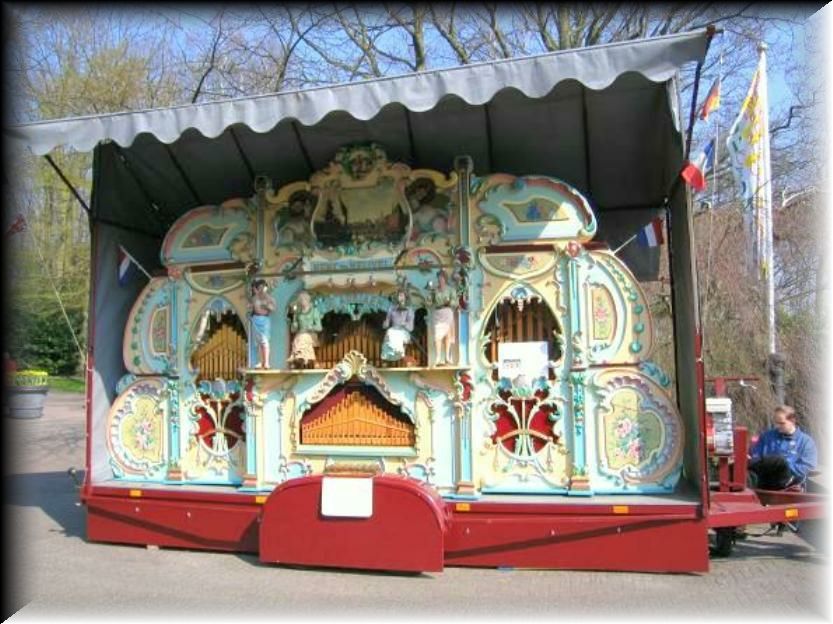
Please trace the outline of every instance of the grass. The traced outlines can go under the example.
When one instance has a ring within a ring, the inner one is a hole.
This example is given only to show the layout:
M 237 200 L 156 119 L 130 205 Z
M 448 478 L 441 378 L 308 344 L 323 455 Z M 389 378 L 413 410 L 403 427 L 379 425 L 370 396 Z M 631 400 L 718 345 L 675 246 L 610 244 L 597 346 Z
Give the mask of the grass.
M 49 386 L 51 390 L 62 392 L 79 393 L 85 393 L 85 380 L 81 377 L 60 377 L 52 376 L 49 380 Z

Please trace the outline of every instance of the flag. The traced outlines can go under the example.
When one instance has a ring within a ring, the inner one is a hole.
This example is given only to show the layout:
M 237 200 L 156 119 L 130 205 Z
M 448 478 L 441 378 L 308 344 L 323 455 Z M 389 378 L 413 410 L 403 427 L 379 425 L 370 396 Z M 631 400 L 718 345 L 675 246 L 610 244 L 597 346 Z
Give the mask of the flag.
M 688 184 L 698 191 L 702 191 L 706 186 L 706 174 L 714 165 L 714 153 L 715 143 L 712 139 L 694 162 L 689 162 L 683 169 L 680 175 Z
M 710 113 L 719 108 L 720 102 L 720 82 L 718 77 L 714 82 L 705 100 L 702 105 L 699 117 L 702 120 L 707 120 Z
M 747 259 L 751 269 L 755 264 L 763 275 L 767 270 L 766 261 L 768 254 L 768 232 L 772 198 L 770 167 L 766 64 L 765 56 L 762 52 L 747 95 L 743 102 L 737 118 L 730 129 L 726 144 L 735 179 L 743 202 L 744 223 L 747 234 Z
M 136 275 L 136 269 L 141 267 L 135 261 L 131 255 L 119 244 L 118 253 L 118 269 L 117 273 L 119 286 L 124 286 L 130 282 Z
M 27 223 L 23 214 L 18 214 L 7 230 L 5 235 L 8 237 L 20 232 L 26 229 Z
M 644 247 L 656 247 L 661 245 L 664 243 L 663 232 L 663 223 L 661 217 L 657 217 L 639 231 L 637 235 L 637 242 Z

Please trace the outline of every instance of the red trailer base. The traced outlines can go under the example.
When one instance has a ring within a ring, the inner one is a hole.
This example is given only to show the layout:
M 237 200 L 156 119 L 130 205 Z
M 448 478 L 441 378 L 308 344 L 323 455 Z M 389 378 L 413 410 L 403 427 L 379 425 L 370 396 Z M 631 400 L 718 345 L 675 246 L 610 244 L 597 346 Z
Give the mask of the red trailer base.
M 259 554 L 261 561 L 330 567 L 411 571 L 443 571 L 444 540 L 448 527 L 449 518 L 442 500 L 436 492 L 411 479 L 387 475 L 363 478 L 372 480 L 372 515 L 368 517 L 325 516 L 322 507 L 322 481 L 327 478 L 320 475 L 290 480 L 276 488 L 265 503 L 260 523 Z
M 156 487 L 139 489 L 114 486 L 85 486 L 83 499 L 88 509 L 88 540 L 95 541 L 223 551 L 258 553 L 262 561 L 313 566 L 410 571 L 441 571 L 444 565 L 459 566 L 662 572 L 704 572 L 708 570 L 708 524 L 697 503 L 641 504 L 610 504 L 568 501 L 524 502 L 524 497 L 492 497 L 470 502 L 444 501 L 434 490 L 406 477 L 379 475 L 373 478 L 373 515 L 368 518 L 332 518 L 321 515 L 321 475 L 294 479 L 263 495 Z
M 657 572 L 708 572 L 708 535 L 705 520 L 700 518 L 698 506 L 670 505 L 665 506 L 645 505 L 553 505 L 493 504 L 485 502 L 467 504 L 463 511 L 455 511 L 446 543 L 446 564 L 451 565 L 490 567 Z
M 775 491 L 745 489 L 739 492 L 712 492 L 708 524 L 710 528 L 737 527 L 750 524 L 789 522 L 820 519 L 823 515 L 826 496 L 799 492 Z

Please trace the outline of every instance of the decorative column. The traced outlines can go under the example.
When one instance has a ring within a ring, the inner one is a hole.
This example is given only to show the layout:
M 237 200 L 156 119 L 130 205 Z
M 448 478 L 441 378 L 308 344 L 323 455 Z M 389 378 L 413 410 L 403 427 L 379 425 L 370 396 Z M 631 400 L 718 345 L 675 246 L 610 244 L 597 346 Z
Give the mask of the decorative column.
M 184 479 L 180 464 L 181 453 L 180 436 L 180 380 L 176 377 L 166 379 L 164 391 L 168 401 L 168 438 L 169 442 L 168 457 L 168 467 L 165 479 L 167 481 L 182 482 Z
M 460 497 L 475 498 L 478 494 L 472 479 L 471 418 L 473 385 L 470 373 L 466 371 L 457 371 L 455 375 L 454 387 L 456 392 L 453 403 L 455 411 L 455 449 L 454 476 L 456 495 Z
M 577 242 L 570 242 L 566 248 L 567 285 L 569 304 L 569 328 L 567 334 L 570 338 L 568 342 L 570 368 L 569 381 L 571 393 L 573 453 L 573 463 L 568 493 L 572 495 L 591 495 L 591 489 L 588 474 L 585 429 L 585 395 L 586 365 L 583 344 L 583 330 L 581 316 L 578 258 L 583 249 Z
M 180 269 L 173 267 L 168 267 L 168 285 L 170 300 L 170 316 L 168 354 L 168 368 L 164 391 L 168 400 L 168 469 L 165 477 L 167 481 L 182 482 L 184 478 L 180 463 L 181 456 L 180 423 L 180 404 L 181 380 L 180 375 L 182 354 L 178 348 L 179 324 L 179 312 L 178 281 L 182 275 Z
M 585 421 L 585 371 L 574 371 L 569 374 L 572 403 L 574 445 L 573 450 L 573 464 L 568 493 L 575 495 L 591 495 L 586 456 Z
M 471 177 L 473 166 L 472 159 L 468 156 L 457 156 L 454 160 L 454 168 L 458 176 L 457 195 L 459 222 L 459 234 L 460 246 L 452 250 L 454 266 L 461 279 L 462 283 L 460 287 L 462 294 L 458 315 L 458 366 L 470 366 L 469 329 L 468 303 L 470 296 L 470 289 L 468 274 L 472 267 L 472 256 L 470 248 L 469 200 Z
M 243 481 L 239 489 L 244 490 L 256 490 L 261 488 L 263 481 L 263 462 L 258 449 L 259 442 L 264 439 L 263 432 L 263 398 L 256 378 L 252 375 L 248 375 L 245 379 L 242 391 L 246 417 L 245 423 L 246 441 L 246 472 L 243 477 Z

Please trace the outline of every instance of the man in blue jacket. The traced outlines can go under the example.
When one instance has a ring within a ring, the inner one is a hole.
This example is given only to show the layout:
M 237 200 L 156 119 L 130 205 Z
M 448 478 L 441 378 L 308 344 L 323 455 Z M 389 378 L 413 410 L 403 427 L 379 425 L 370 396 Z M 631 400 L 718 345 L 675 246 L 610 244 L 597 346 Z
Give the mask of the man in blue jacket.
M 775 409 L 772 421 L 773 426 L 761 435 L 750 451 L 749 471 L 757 488 L 772 490 L 784 489 L 797 484 L 803 484 L 811 471 L 815 469 L 817 464 L 817 450 L 813 439 L 796 425 L 796 415 L 794 409 L 783 404 Z

